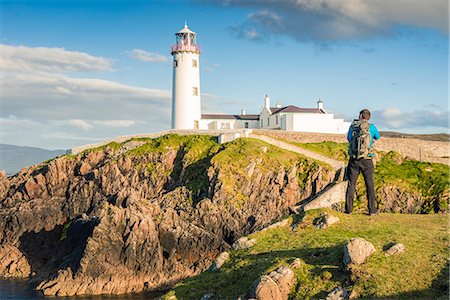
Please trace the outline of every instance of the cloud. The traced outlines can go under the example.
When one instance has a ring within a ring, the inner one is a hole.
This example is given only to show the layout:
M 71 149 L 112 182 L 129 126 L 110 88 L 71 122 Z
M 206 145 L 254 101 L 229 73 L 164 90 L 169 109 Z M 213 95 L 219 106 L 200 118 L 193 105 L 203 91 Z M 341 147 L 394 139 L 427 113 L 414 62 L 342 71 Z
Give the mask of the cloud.
M 128 55 L 128 56 L 137 60 L 143 61 L 146 62 L 167 62 L 169 61 L 169 57 L 156 53 L 148 52 L 144 50 L 140 49 L 132 49 L 134 50 L 124 52 Z
M 6 65 L 0 83 L 1 100 L 0 105 L 0 140 L 4 143 L 36 146 L 46 148 L 70 148 L 74 146 L 116 136 L 158 131 L 168 129 L 170 125 L 171 90 L 153 89 L 133 86 L 109 80 L 91 78 L 93 72 L 113 70 L 109 60 L 92 56 L 85 53 L 77 55 L 81 52 L 70 52 L 57 48 L 60 55 L 53 56 L 52 48 L 33 48 L 22 46 L 3 46 L 10 54 L 2 56 L 2 66 Z M 72 77 L 69 73 L 76 70 L 78 77 Z M 42 49 L 51 49 L 48 51 L 39 51 Z M 20 61 L 19 66 L 13 66 Z M 79 58 L 77 63 L 75 57 Z
M 285 0 L 281 1 L 269 0 L 231 0 L 217 1 L 200 0 L 200 2 L 208 2 L 212 4 L 227 6 L 234 6 L 253 9 L 254 11 L 248 14 L 246 20 L 239 25 L 230 27 L 237 36 L 254 40 L 268 39 L 272 34 L 289 36 L 300 42 L 312 41 L 317 42 L 326 42 L 361 39 L 393 34 L 400 27 L 423 28 L 438 31 L 448 35 L 448 0 L 378 0 L 374 1 L 358 0 Z
M 130 120 L 108 120 L 100 121 L 96 120 L 95 119 L 94 124 L 103 126 L 112 127 L 128 127 L 132 126 L 136 124 L 136 121 Z
M 112 61 L 102 57 L 95 57 L 83 52 L 72 51 L 68 51 L 63 48 L 32 47 L 22 46 L 16 46 L 0 44 L 1 59 L 0 60 L 3 71 L 34 72 L 55 72 L 59 73 L 93 71 L 113 71 Z
M 430 107 L 425 107 L 424 109 L 410 112 L 410 111 L 401 110 L 397 108 L 389 108 L 381 110 L 376 110 L 372 112 L 372 118 L 375 123 L 381 127 L 394 130 L 403 129 L 409 130 L 410 129 L 418 129 L 430 127 L 446 129 L 444 130 L 448 132 L 449 124 L 449 111 L 441 109 L 431 110 Z M 438 108 L 435 106 L 431 108 Z
M 78 128 L 80 128 L 85 130 L 92 129 L 90 128 L 94 127 L 85 121 L 80 119 L 70 119 L 72 120 L 68 120 L 68 124 L 69 124 Z

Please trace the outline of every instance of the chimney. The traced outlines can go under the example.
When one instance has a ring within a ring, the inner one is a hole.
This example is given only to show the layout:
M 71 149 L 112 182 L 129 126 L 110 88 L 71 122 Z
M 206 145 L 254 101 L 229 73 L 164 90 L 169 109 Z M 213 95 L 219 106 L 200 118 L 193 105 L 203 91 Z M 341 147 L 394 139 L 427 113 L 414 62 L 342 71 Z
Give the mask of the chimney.
M 270 113 L 270 99 L 267 94 L 265 97 L 265 109 L 266 107 L 268 111 L 269 110 Z
M 318 102 L 317 100 L 317 109 L 324 110 L 323 103 L 323 102 L 320 98 Z
M 275 107 L 277 108 L 281 108 L 281 104 L 280 101 L 277 101 Z
M 246 112 L 242 107 L 241 111 L 241 115 L 246 115 Z

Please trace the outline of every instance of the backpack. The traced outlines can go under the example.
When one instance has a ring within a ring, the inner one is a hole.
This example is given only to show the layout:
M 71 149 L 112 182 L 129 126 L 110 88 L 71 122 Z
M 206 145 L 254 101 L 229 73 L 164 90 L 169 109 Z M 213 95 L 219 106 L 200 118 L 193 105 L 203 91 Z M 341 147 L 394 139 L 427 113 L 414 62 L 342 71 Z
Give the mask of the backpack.
M 370 125 L 368 121 L 363 119 L 364 120 L 354 120 L 351 125 L 351 135 L 348 152 L 351 158 L 357 159 L 366 158 L 372 158 L 369 154 L 373 154 L 373 152 L 370 143 L 371 142 Z

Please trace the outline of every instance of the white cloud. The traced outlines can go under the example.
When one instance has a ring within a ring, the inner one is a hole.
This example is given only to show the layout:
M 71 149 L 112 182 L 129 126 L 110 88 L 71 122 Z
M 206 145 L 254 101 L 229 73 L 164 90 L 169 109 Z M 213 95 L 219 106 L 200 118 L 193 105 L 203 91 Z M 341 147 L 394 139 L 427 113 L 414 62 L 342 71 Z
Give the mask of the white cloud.
M 70 119 L 72 120 L 68 120 L 68 124 L 69 124 L 78 128 L 86 130 L 91 129 L 93 126 L 86 122 L 86 121 L 79 119 Z
M 376 110 L 372 112 L 372 120 L 378 125 L 385 128 L 395 130 L 405 129 L 406 130 L 426 128 L 440 128 L 443 130 L 448 131 L 449 125 L 449 111 L 443 109 L 431 110 L 429 106 L 421 110 L 411 111 L 401 110 L 397 108 L 389 108 L 381 110 Z M 431 106 L 435 108 L 438 106 Z
M 95 119 L 94 124 L 103 126 L 112 127 L 128 127 L 132 126 L 136 124 L 136 121 L 130 120 L 108 120 L 100 121 L 96 120 Z
M 213 1 L 203 0 L 202 2 L 218 3 L 255 9 L 241 25 L 231 27 L 238 36 L 255 40 L 256 33 L 265 33 L 265 39 L 272 34 L 287 35 L 299 41 L 318 41 L 323 42 L 341 40 L 348 40 L 372 37 L 394 33 L 398 27 L 426 28 L 439 31 L 448 34 L 448 0 L 378 0 L 374 1 L 360 0 L 285 0 L 281 1 L 267 0 L 233 0 Z
M 130 51 L 126 51 L 126 54 L 131 57 L 135 59 L 140 60 L 146 62 L 167 62 L 169 61 L 169 57 L 162 55 L 158 53 L 147 52 L 147 51 L 140 49 L 134 49 Z
M 2 70 L 7 71 L 32 72 L 56 72 L 60 73 L 90 71 L 113 71 L 112 61 L 102 57 L 95 57 L 83 52 L 73 51 L 68 51 L 63 48 L 32 47 L 22 46 L 16 46 L 0 44 L 1 60 Z
M 62 49 L 48 48 L 33 48 L 22 46 L 11 46 L 3 45 L 1 49 L 7 49 L 8 55 L 2 55 L 2 68 L 5 64 L 0 83 L 1 104 L 0 109 L 0 139 L 2 143 L 36 146 L 46 148 L 69 148 L 77 145 L 114 137 L 120 135 L 127 135 L 135 133 L 152 132 L 168 129 L 170 125 L 171 91 L 132 86 L 113 81 L 87 77 L 86 72 L 113 70 L 109 60 L 78 52 L 69 52 Z M 64 74 L 73 71 L 80 71 L 85 76 L 80 78 Z

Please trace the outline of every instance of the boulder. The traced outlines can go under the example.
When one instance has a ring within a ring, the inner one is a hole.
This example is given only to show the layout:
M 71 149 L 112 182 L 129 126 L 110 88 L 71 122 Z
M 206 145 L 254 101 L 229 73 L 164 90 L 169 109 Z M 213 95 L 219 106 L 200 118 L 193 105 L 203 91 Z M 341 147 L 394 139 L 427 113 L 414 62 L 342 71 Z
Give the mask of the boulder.
M 301 266 L 303 262 L 300 258 L 296 258 L 290 265 L 291 268 L 296 269 L 300 268 L 300 266 Z
M 338 287 L 334 289 L 333 290 L 333 291 L 328 294 L 326 298 L 326 300 L 344 300 L 349 299 L 350 294 L 348 290 L 346 288 Z
M 404 245 L 400 243 L 398 243 L 392 246 L 386 251 L 385 256 L 389 256 L 402 253 L 405 252 L 406 249 Z
M 339 221 L 339 218 L 330 214 L 325 214 L 314 221 L 315 228 L 321 229 L 324 229 Z
M 286 266 L 282 266 L 277 269 L 269 274 L 261 276 L 252 286 L 249 291 L 242 299 L 274 300 L 287 300 L 292 289 L 296 282 L 296 277 L 294 273 L 290 268 Z
M 225 252 L 220 253 L 216 258 L 212 265 L 211 264 L 210 270 L 214 271 L 220 269 L 222 266 L 229 258 L 230 257 L 228 252 L 225 251 Z
M 349 266 L 351 264 L 358 265 L 363 264 L 367 257 L 368 257 L 375 251 L 375 247 L 369 242 L 361 238 L 352 238 L 344 247 L 344 257 L 343 261 L 345 266 Z
M 237 241 L 233 243 L 232 248 L 235 250 L 246 249 L 251 247 L 256 244 L 256 239 L 250 239 L 247 237 L 242 237 L 237 240 Z

